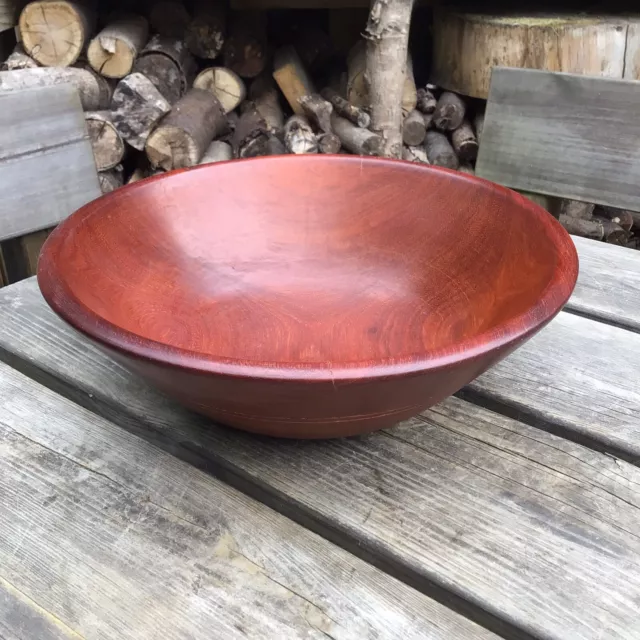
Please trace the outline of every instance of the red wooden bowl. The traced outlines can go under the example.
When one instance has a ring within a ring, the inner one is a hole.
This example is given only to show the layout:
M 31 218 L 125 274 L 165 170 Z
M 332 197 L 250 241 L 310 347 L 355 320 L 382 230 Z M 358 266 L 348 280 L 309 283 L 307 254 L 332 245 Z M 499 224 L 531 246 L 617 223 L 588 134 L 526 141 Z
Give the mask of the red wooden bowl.
M 571 295 L 577 276 L 577 257 L 571 238 L 547 212 L 516 193 L 468 175 L 398 161 L 342 156 L 281 156 L 223 163 L 185 170 L 133 184 L 87 204 L 60 225 L 45 244 L 37 275 L 43 295 L 54 311 L 128 367 L 188 407 L 234 427 L 277 436 L 312 438 L 352 435 L 393 425 L 443 400 L 512 351 L 551 320 Z

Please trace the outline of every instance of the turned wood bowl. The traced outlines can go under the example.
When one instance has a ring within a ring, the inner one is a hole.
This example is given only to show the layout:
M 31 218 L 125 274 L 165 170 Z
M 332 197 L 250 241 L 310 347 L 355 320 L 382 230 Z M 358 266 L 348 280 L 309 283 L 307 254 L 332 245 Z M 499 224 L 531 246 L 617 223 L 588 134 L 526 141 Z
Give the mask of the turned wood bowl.
M 87 204 L 58 226 L 46 243 L 39 262 L 38 281 L 45 298 L 54 311 L 125 366 L 189 408 L 230 426 L 258 433 L 299 438 L 348 436 L 383 428 L 421 412 L 454 393 L 531 337 L 558 313 L 571 294 L 577 278 L 577 254 L 569 236 L 548 212 L 514 192 L 466 174 L 406 162 L 344 156 L 279 156 L 221 163 L 179 171 L 132 184 Z

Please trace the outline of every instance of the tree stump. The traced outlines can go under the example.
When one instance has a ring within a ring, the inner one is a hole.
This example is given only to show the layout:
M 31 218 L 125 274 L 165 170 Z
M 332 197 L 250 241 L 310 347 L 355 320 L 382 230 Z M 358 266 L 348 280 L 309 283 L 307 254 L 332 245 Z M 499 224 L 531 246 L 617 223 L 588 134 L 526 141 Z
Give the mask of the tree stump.
M 58 67 L 66 67 L 76 62 L 88 39 L 92 34 L 95 24 L 95 13 L 87 5 L 66 0 L 37 0 L 26 5 L 20 14 L 19 27 L 21 41 L 26 53 L 43 66 Z
M 464 95 L 487 99 L 492 67 L 497 66 L 537 69 L 558 72 L 567 72 L 606 77 L 638 79 L 640 68 L 640 42 L 637 36 L 639 22 L 622 17 L 604 17 L 570 14 L 563 15 L 527 14 L 514 12 L 498 15 L 475 13 L 464 13 L 438 9 L 434 15 L 433 38 L 433 62 L 432 79 L 437 85 Z

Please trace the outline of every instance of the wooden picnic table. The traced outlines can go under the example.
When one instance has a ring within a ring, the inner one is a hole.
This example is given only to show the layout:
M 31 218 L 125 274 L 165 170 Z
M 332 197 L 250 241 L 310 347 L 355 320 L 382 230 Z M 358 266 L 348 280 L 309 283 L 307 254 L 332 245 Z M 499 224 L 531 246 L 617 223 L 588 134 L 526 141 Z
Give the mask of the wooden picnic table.
M 630 250 L 577 239 L 581 262 L 581 280 L 567 308 L 539 335 L 456 396 L 398 427 L 364 437 L 320 442 L 271 440 L 219 427 L 184 410 L 117 365 L 58 320 L 44 303 L 34 278 L 0 290 L 0 637 L 4 639 L 95 638 L 139 639 L 210 638 L 456 639 L 467 638 L 640 639 L 640 255 Z

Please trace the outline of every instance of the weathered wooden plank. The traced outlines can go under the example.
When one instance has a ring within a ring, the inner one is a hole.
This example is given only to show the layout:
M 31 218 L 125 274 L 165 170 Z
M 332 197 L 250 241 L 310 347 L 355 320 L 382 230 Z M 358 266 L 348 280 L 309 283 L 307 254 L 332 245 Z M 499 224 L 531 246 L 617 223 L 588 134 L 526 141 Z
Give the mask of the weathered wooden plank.
M 494 68 L 476 170 L 477 175 L 513 188 L 634 210 L 640 209 L 640 196 L 636 187 L 640 180 L 640 122 L 637 117 L 637 101 L 640 94 L 640 82 L 524 69 Z
M 606 632 L 607 638 L 637 638 L 640 625 L 633 602 L 640 596 L 640 540 L 636 533 L 640 524 L 640 470 L 630 464 L 454 398 L 417 419 L 388 432 L 367 437 L 325 442 L 287 442 L 256 438 L 216 426 L 186 412 L 119 367 L 62 324 L 43 304 L 33 280 L 0 291 L 1 356 L 135 433 L 151 439 L 178 456 L 203 467 L 353 551 L 368 556 L 424 593 L 433 594 L 508 637 L 595 638 Z M 563 313 L 561 317 L 585 323 L 591 332 L 598 328 L 640 336 Z M 602 412 L 602 398 L 597 395 L 584 404 Z M 537 358 L 559 363 L 558 355 L 541 353 Z
M 13 92 L 0 92 L 0 167 L 3 183 L 11 185 L 11 189 L 4 189 L 0 201 L 0 239 L 10 238 L 53 226 L 84 204 L 101 195 L 90 142 L 86 132 L 84 118 L 76 89 L 66 85 Z
M 578 237 L 572 237 L 579 253 L 580 271 L 576 288 L 566 307 L 568 310 L 640 333 L 640 252 L 634 251 L 624 248 Z
M 34 629 L 48 627 L 51 637 L 128 638 L 199 638 L 206 629 L 223 638 L 399 638 L 493 638 L 490 633 L 271 510 L 152 445 L 37 384 L 6 365 L 0 364 L 0 602 L 0 624 L 19 637 L 42 638 Z

